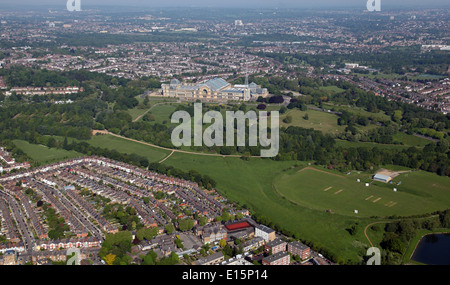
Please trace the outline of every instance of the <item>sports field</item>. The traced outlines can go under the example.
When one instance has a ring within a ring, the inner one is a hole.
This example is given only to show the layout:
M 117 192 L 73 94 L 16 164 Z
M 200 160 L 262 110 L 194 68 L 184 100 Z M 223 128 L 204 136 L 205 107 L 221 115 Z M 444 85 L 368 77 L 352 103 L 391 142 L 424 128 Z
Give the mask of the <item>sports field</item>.
M 412 215 L 432 212 L 436 210 L 445 209 L 450 205 L 450 178 L 420 171 L 401 174 L 394 179 L 395 183 L 402 182 L 398 185 L 375 182 L 366 187 L 364 183 L 372 181 L 372 174 L 354 172 L 349 175 L 342 174 L 318 168 L 313 169 L 308 167 L 306 162 L 285 161 L 281 162 L 265 159 L 253 158 L 247 162 L 238 158 L 206 157 L 175 153 L 163 163 L 185 170 L 194 169 L 215 179 L 217 183 L 217 189 L 229 199 L 239 203 L 264 216 L 274 223 L 282 226 L 291 232 L 296 233 L 303 239 L 312 241 L 329 249 L 343 260 L 360 261 L 366 248 L 370 246 L 364 234 L 364 226 L 379 220 L 372 216 L 376 216 L 384 218 L 391 215 Z M 359 223 L 359 229 L 353 237 L 346 229 L 355 223 Z M 392 191 L 394 187 L 398 188 L 397 192 Z M 353 213 L 358 209 L 358 214 Z
M 450 183 L 449 178 L 435 175 L 420 171 L 403 174 L 395 178 L 392 184 L 372 181 L 371 174 L 353 173 L 348 176 L 314 168 L 306 168 L 294 173 L 286 173 L 276 179 L 275 186 L 279 194 L 294 203 L 317 210 L 328 210 L 339 214 L 365 217 L 376 216 L 384 217 L 394 215 L 406 216 L 431 212 L 440 209 L 446 209 L 450 203 Z M 395 187 L 397 191 L 393 192 Z M 396 184 L 401 181 L 400 185 Z

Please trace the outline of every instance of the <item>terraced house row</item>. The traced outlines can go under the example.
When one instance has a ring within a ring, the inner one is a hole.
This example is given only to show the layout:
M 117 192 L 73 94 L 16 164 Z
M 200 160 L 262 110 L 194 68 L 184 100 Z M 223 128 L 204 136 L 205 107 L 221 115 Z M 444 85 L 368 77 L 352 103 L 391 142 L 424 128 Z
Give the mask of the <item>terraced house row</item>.
M 73 190 L 69 188 L 66 188 L 65 192 L 66 192 L 68 196 L 72 198 L 78 205 L 81 208 L 96 221 L 102 227 L 103 231 L 110 233 L 114 233 L 118 231 L 117 227 L 114 226 L 98 213 L 92 205 L 90 204 L 83 198 L 77 193 Z
M 12 243 L 16 243 L 20 242 L 20 237 L 17 230 L 12 217 L 9 211 L 9 208 L 7 204 L 7 198 L 5 194 L 0 193 L 0 209 L 2 218 L 1 222 L 2 228 L 2 232 L 4 232 L 6 236 L 7 239 Z
M 26 213 L 29 218 L 38 238 L 40 239 L 44 239 L 48 238 L 48 235 L 47 230 L 43 225 L 35 210 L 31 205 L 30 201 L 26 195 L 22 192 L 20 191 L 16 191 L 16 196 L 20 201 L 25 210 Z
M 205 193 L 196 183 L 180 179 L 174 178 L 148 171 L 129 165 L 105 159 L 100 162 L 100 165 L 86 165 L 87 169 L 91 170 L 91 173 L 85 169 L 77 170 L 96 180 L 101 180 L 105 183 L 109 183 L 133 195 L 140 197 L 150 197 L 149 192 L 143 189 L 153 192 L 160 191 L 169 194 L 175 193 L 179 198 L 183 199 L 192 210 L 206 215 L 211 215 L 213 218 L 221 214 L 224 205 Z M 98 175 L 103 173 L 103 177 Z
M 116 233 L 119 228 L 117 221 L 104 217 L 101 211 L 102 205 L 96 203 L 120 204 L 135 208 L 137 216 L 146 227 L 163 227 L 173 220 L 183 216 L 178 209 L 186 209 L 206 216 L 210 221 L 221 214 L 224 207 L 223 198 L 214 191 L 205 192 L 196 183 L 166 176 L 113 160 L 97 157 L 84 157 L 51 164 L 15 173 L 10 173 L 0 176 L 0 210 L 2 221 L 2 233 L 8 241 L 0 245 L 0 251 L 15 251 L 38 263 L 46 256 L 53 256 L 56 261 L 65 257 L 54 256 L 50 252 L 58 249 L 79 248 L 98 248 L 104 240 L 106 233 Z M 69 227 L 72 238 L 61 240 L 51 240 L 48 235 L 49 227 L 46 214 L 42 211 L 39 201 L 45 202 L 54 209 Z M 205 240 L 215 241 L 219 232 L 213 231 L 208 235 L 205 230 Z M 161 192 L 169 196 L 155 198 L 155 194 Z M 95 199 L 96 194 L 101 198 Z
M 80 221 L 80 216 L 81 214 L 77 211 L 74 213 L 67 208 L 65 204 L 60 201 L 61 196 L 58 190 L 42 182 L 38 181 L 32 178 L 27 185 L 27 186 L 41 194 L 44 200 L 52 206 L 65 220 L 70 227 L 71 231 L 75 233 L 79 237 L 83 237 L 88 235 L 88 232 L 85 226 Z M 68 201 L 62 200 L 66 203 Z

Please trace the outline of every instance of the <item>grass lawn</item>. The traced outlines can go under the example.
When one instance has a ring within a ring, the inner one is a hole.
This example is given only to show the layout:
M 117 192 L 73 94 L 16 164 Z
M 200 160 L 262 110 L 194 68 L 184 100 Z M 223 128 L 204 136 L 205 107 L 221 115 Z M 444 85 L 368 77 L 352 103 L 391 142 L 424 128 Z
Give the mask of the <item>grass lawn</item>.
M 360 107 L 351 106 L 345 106 L 337 105 L 329 103 L 325 103 L 323 104 L 324 108 L 336 111 L 341 111 L 339 112 L 345 111 L 352 112 L 350 113 L 356 114 L 367 117 L 373 117 L 382 120 L 387 120 L 385 121 L 391 120 L 390 116 L 389 116 L 385 114 L 381 111 L 377 113 L 372 113 L 367 111 Z
M 411 147 L 406 145 L 386 144 L 382 144 L 371 142 L 354 142 L 343 140 L 336 139 L 336 146 L 340 146 L 346 148 L 355 147 L 353 148 L 364 147 L 372 148 L 377 147 L 381 149 L 405 149 Z
M 421 147 L 425 146 L 430 143 L 434 143 L 432 141 L 419 137 L 413 135 L 409 135 L 402 132 L 399 132 L 393 136 L 394 138 L 394 140 L 401 142 L 405 145 L 410 146 Z
M 148 107 L 144 108 L 138 106 L 132 109 L 128 109 L 128 111 L 132 118 L 132 120 L 134 120 L 145 113 L 151 106 L 149 105 Z
M 301 111 L 297 109 L 294 109 L 280 116 L 280 127 L 296 126 L 308 129 L 312 128 L 316 130 L 321 131 L 325 133 L 340 133 L 345 131 L 346 126 L 338 126 L 337 121 L 338 117 L 334 114 L 313 110 Z M 288 116 L 292 116 L 292 122 L 288 124 L 282 121 Z M 307 120 L 304 119 L 305 114 L 308 114 L 309 119 Z
M 312 170 L 297 171 L 307 166 L 307 162 L 289 161 L 276 161 L 269 159 L 251 158 L 249 162 L 239 158 L 202 156 L 182 153 L 175 153 L 162 163 L 184 170 L 196 170 L 213 178 L 217 183 L 217 190 L 230 200 L 246 207 L 266 217 L 274 223 L 280 225 L 293 233 L 298 233 L 302 240 L 310 241 L 328 249 L 342 260 L 361 261 L 369 244 L 364 235 L 364 227 L 377 219 L 370 216 L 406 215 L 433 211 L 448 208 L 450 201 L 448 178 L 420 171 L 401 175 L 393 181 L 402 182 L 397 193 L 392 191 L 393 185 L 380 183 L 374 184 L 367 188 L 355 181 L 358 177 L 362 182 L 371 181 L 371 174 L 355 172 L 349 175 L 344 175 L 333 172 L 320 172 Z M 95 136 L 88 142 L 96 146 L 114 149 L 124 153 L 135 153 L 146 157 L 153 162 L 162 160 L 169 152 L 111 136 Z M 351 236 L 346 229 L 355 223 L 359 225 L 356 235 Z M 359 210 L 359 214 L 352 213 L 355 209 Z M 328 213 L 326 209 L 331 209 L 333 213 Z M 328 191 L 322 191 L 331 186 Z M 374 196 L 366 200 L 370 195 Z
M 155 148 L 138 143 L 119 138 L 109 135 L 96 135 L 86 142 L 94 146 L 104 148 L 117 150 L 118 152 L 130 154 L 134 153 L 142 156 L 147 158 L 151 162 L 157 162 L 161 160 L 165 157 L 170 154 L 170 151 Z
M 345 90 L 336 86 L 323 86 L 318 88 L 321 90 L 323 90 L 328 91 L 333 94 L 340 93 L 344 92 Z
M 362 260 L 368 242 L 365 238 L 362 229 L 357 235 L 352 236 L 345 230 L 356 221 L 365 226 L 370 223 L 373 219 L 334 214 L 301 205 L 295 204 L 278 194 L 273 184 L 274 180 L 296 164 L 301 165 L 295 169 L 303 168 L 306 163 L 291 161 L 279 162 L 266 159 L 251 159 L 247 162 L 237 158 L 207 157 L 197 156 L 179 153 L 175 153 L 163 163 L 185 170 L 195 169 L 201 173 L 211 176 L 217 183 L 217 189 L 229 199 L 247 207 L 267 217 L 273 222 L 282 226 L 293 233 L 298 233 L 302 239 L 312 241 L 317 245 L 322 245 L 329 249 L 343 260 L 349 259 L 355 261 Z
M 279 176 L 275 183 L 278 192 L 291 202 L 307 207 L 323 211 L 329 209 L 333 212 L 344 215 L 371 217 L 376 216 L 384 217 L 393 215 L 406 216 L 447 209 L 450 202 L 450 179 L 420 171 L 403 174 L 393 180 L 401 185 L 372 182 L 372 174 L 354 172 L 350 175 L 343 175 L 332 172 L 325 172 L 314 169 L 306 169 L 300 172 L 289 172 Z M 365 187 L 365 183 L 370 183 L 369 187 Z M 393 192 L 393 188 L 398 188 L 397 192 Z M 356 215 L 353 210 L 359 210 Z M 357 179 L 361 180 L 358 184 Z
M 159 99 L 160 100 L 150 100 L 148 105 L 144 108 L 138 106 L 134 108 L 128 110 L 133 120 L 137 119 L 140 116 L 147 112 L 148 113 L 153 114 L 155 118 L 154 122 L 163 123 L 164 120 L 170 123 L 170 117 L 173 111 L 175 111 L 177 105 L 179 105 L 182 103 L 178 103 Z M 144 100 L 138 96 L 137 98 L 140 102 Z M 138 121 L 142 119 L 140 118 Z
M 49 163 L 73 158 L 82 156 L 84 155 L 74 151 L 67 151 L 63 149 L 49 148 L 47 146 L 41 145 L 31 144 L 26 141 L 20 140 L 13 140 L 14 144 L 19 148 L 23 150 L 30 158 L 39 163 Z
M 155 119 L 156 120 L 151 123 L 158 123 L 163 124 L 165 120 L 167 124 L 170 124 L 171 118 L 171 114 L 175 111 L 178 104 L 176 103 L 167 103 L 165 104 L 158 105 L 154 107 L 153 107 L 151 111 L 148 113 L 153 115 Z
M 417 209 L 416 213 L 421 213 L 421 209 L 427 209 L 428 213 L 433 210 L 444 210 L 448 208 L 450 204 L 450 178 L 423 171 L 413 171 L 415 172 L 401 174 L 393 179 L 394 185 L 396 184 L 399 191 L 408 193 L 417 197 L 423 205 L 422 205 Z

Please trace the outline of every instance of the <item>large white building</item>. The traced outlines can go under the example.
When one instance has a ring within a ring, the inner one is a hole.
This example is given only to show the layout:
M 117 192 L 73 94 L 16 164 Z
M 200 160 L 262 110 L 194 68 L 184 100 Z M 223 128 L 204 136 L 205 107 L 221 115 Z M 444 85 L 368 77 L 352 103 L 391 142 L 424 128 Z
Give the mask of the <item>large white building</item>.
M 254 83 L 246 85 L 233 85 L 220 78 L 215 78 L 199 83 L 182 83 L 178 80 L 174 79 L 168 84 L 162 84 L 161 93 L 164 97 L 174 97 L 187 100 L 217 101 L 225 102 L 228 101 L 248 101 L 252 98 L 256 98 L 260 96 L 265 97 L 269 95 L 268 90 Z
M 257 225 L 259 226 L 255 227 L 255 237 L 259 237 L 263 238 L 265 242 L 269 242 L 274 240 L 275 238 L 275 231 L 272 229 L 266 226 L 262 225 Z

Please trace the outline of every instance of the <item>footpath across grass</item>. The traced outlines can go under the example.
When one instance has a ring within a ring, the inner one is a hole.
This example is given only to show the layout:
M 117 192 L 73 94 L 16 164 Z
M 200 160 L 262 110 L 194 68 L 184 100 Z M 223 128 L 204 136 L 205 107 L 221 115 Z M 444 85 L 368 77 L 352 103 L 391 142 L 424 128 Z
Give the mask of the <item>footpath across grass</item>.
M 156 148 L 135 142 L 116 137 L 109 135 L 95 135 L 90 140 L 86 141 L 93 146 L 116 150 L 119 152 L 124 153 L 130 154 L 134 153 L 138 155 L 142 156 L 146 158 L 151 162 L 158 162 L 160 161 L 170 154 L 170 151 Z

